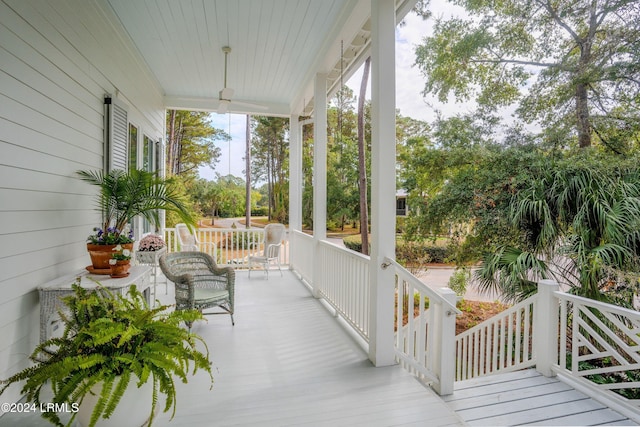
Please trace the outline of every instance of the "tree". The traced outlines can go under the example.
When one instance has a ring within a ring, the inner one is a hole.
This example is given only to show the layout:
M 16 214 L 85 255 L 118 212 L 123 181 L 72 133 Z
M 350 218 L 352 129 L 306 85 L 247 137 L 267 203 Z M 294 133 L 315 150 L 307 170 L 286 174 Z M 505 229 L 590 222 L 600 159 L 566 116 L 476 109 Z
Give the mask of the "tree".
M 507 298 L 516 300 L 536 292 L 536 280 L 552 277 L 571 288 L 573 293 L 592 298 L 629 306 L 633 305 L 633 294 L 637 292 L 640 267 L 638 256 L 640 248 L 640 172 L 636 160 L 589 152 L 586 156 L 582 153 L 568 155 L 538 173 L 510 204 L 510 217 L 513 229 L 520 238 L 517 245 L 504 245 L 485 257 L 480 276 L 484 288 L 497 289 Z
M 215 141 L 230 138 L 225 132 L 212 126 L 208 118 L 208 113 L 191 111 L 168 110 L 167 115 L 167 150 L 166 163 L 168 176 L 187 175 L 197 176 L 197 170 L 200 166 L 208 165 L 213 168 L 219 159 L 221 151 L 215 145 Z
M 268 209 L 269 221 L 273 218 L 280 222 L 286 222 L 288 213 L 288 156 L 289 150 L 287 137 L 289 122 L 286 118 L 257 116 L 253 118 L 251 162 L 252 166 L 252 177 L 255 183 L 262 180 L 267 182 L 268 190 Z
M 354 109 L 354 104 L 356 100 L 354 93 L 350 88 L 343 86 L 331 101 L 327 116 L 328 135 L 327 172 L 327 217 L 329 224 L 334 223 L 344 230 L 345 225 L 350 222 L 354 222 L 359 215 L 358 194 L 358 150 L 356 142 L 357 135 L 356 116 Z
M 437 20 L 434 34 L 416 48 L 416 62 L 426 78 L 424 93 L 434 93 L 444 102 L 452 93 L 458 101 L 467 101 L 474 95 L 481 108 L 492 109 L 519 101 L 518 115 L 527 123 L 538 119 L 551 134 L 576 133 L 579 147 L 589 147 L 594 139 L 617 149 L 610 139 L 611 134 L 637 135 L 640 125 L 638 103 L 640 84 L 640 5 L 637 0 L 456 0 L 470 14 L 468 19 Z
M 368 223 L 368 192 L 366 162 L 365 127 L 365 97 L 369 73 L 371 57 L 367 57 L 364 64 L 363 73 L 358 100 L 358 181 L 359 197 L 360 219 L 360 225 L 362 248 L 362 252 L 365 256 L 369 254 Z

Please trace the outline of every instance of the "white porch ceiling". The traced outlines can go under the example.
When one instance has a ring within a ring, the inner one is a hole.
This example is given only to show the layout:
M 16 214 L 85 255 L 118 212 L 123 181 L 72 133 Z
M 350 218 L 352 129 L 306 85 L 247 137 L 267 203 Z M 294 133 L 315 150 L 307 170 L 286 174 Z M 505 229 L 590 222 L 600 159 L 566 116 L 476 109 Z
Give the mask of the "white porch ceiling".
M 219 93 L 224 85 L 224 61 L 223 46 L 230 46 L 233 52 L 229 53 L 227 86 L 234 89 L 233 101 L 263 105 L 266 109 L 230 104 L 231 112 L 277 115 L 309 114 L 313 94 L 312 84 L 315 74 L 320 72 L 329 74 L 329 92 L 336 90 L 342 68 L 345 81 L 362 62 L 369 46 L 370 34 L 370 0 L 106 0 L 110 7 L 153 74 L 164 92 L 166 108 L 217 110 Z M 416 0 L 398 0 L 399 19 L 406 14 Z M 344 46 L 341 65 L 341 40 Z

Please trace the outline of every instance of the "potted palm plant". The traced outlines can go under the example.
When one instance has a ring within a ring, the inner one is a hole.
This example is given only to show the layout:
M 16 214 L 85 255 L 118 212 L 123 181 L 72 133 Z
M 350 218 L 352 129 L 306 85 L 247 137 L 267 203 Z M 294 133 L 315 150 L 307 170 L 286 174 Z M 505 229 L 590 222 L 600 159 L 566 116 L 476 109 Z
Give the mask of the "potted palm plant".
M 170 181 L 159 177 L 156 173 L 135 169 L 128 171 L 114 170 L 108 173 L 101 171 L 78 171 L 77 173 L 82 180 L 98 187 L 99 191 L 96 200 L 96 209 L 102 213 L 102 223 L 100 227 L 94 227 L 94 233 L 87 238 L 87 247 L 92 260 L 92 265 L 86 268 L 93 273 L 102 274 L 110 274 L 109 261 L 111 257 L 113 248 L 117 245 L 122 245 L 125 249 L 132 250 L 133 246 L 133 232 L 129 226 L 135 216 L 142 216 L 158 229 L 160 225 L 159 210 L 173 211 L 178 214 L 182 221 L 190 225 L 194 225 L 195 221 L 183 201 L 171 187 Z
M 186 383 L 189 371 L 205 370 L 213 382 L 207 346 L 200 337 L 181 326 L 181 322 L 192 322 L 204 317 L 196 310 L 168 311 L 168 305 L 149 309 L 143 295 L 132 285 L 127 295 L 114 295 L 102 286 L 91 292 L 74 283 L 74 294 L 63 298 L 66 309 L 60 312 L 64 328 L 62 337 L 52 338 L 37 346 L 29 358 L 36 364 L 3 381 L 0 395 L 14 383 L 25 381 L 22 390 L 30 404 L 37 408 L 45 403 L 68 408 L 73 414 L 67 426 L 77 420 L 82 427 L 152 425 L 160 392 L 165 396 L 164 412 L 176 409 L 175 377 Z M 42 417 L 59 426 L 63 425 L 57 412 L 42 411 Z M 53 397 L 44 401 L 41 396 L 46 385 L 51 387 Z

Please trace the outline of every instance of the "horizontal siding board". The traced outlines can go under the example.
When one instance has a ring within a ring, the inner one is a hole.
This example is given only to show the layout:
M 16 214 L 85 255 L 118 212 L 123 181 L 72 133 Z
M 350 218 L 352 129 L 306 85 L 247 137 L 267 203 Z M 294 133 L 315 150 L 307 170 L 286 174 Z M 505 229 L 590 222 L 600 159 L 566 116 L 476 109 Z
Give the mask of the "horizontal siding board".
M 91 136 L 81 133 L 69 125 L 53 120 L 44 114 L 10 98 L 0 94 L 0 116 L 8 120 L 28 128 L 50 135 L 54 138 L 63 141 L 67 141 L 71 144 L 77 145 L 89 151 L 91 157 L 95 157 L 92 153 L 101 153 L 103 145 L 103 136 L 98 139 L 96 135 Z M 76 164 L 80 164 L 80 160 L 87 162 L 78 152 Z M 8 142 L 4 138 L 0 132 L 0 141 Z M 6 159 L 2 159 L 4 164 L 12 164 L 6 163 Z M 18 144 L 22 143 L 18 140 Z
M 10 234 L 0 237 L 8 243 L 0 247 L 0 259 L 18 255 L 28 254 L 43 248 L 52 248 L 80 242 L 84 243 L 86 238 L 90 233 L 93 224 L 83 224 L 60 228 L 46 228 L 29 232 L 25 232 L 18 234 Z
M 70 92 L 74 89 L 74 82 L 56 80 L 51 77 L 54 71 L 59 69 L 55 67 L 49 62 L 44 60 L 31 66 L 24 62 L 13 54 L 2 48 L 0 51 L 0 62 L 2 62 L 4 72 L 12 76 L 22 83 L 32 88 L 39 93 L 51 100 L 65 106 L 65 108 L 77 116 L 86 120 L 88 124 L 97 123 L 102 113 L 95 103 L 95 96 L 88 98 L 84 102 L 77 97 L 74 93 L 84 94 L 84 91 L 77 91 L 77 85 L 75 93 Z M 2 31 L 4 27 L 0 27 L 0 37 L 4 37 L 2 33 L 9 31 Z M 67 87 L 63 87 L 62 84 L 67 84 Z
M 39 324 L 39 310 L 33 310 L 29 313 L 27 313 L 23 316 L 10 323 L 0 327 L 0 336 L 4 338 L 0 342 L 0 352 L 1 352 L 10 347 L 13 343 L 30 336 L 33 330 L 35 324 Z
M 63 228 L 69 228 L 84 224 L 84 225 L 93 224 L 87 231 L 87 235 L 93 227 L 99 225 L 95 223 L 96 215 L 91 206 L 83 206 L 82 209 L 46 212 L 31 211 L 11 212 L 1 212 L 0 217 L 5 221 L 0 221 L 0 239 L 5 235 L 10 235 L 17 239 L 21 233 L 29 232 L 39 230 Z M 43 246 L 50 244 L 55 244 L 58 242 L 43 242 Z
M 34 288 L 26 291 L 20 298 L 9 300 L 5 300 L 0 306 L 0 327 L 2 327 L 13 324 L 20 319 L 28 319 L 33 320 L 30 316 L 36 315 L 39 322 L 39 314 L 38 295 Z M 30 326 L 31 332 L 35 337 L 40 335 L 34 333 L 35 325 L 31 324 Z M 39 333 L 39 323 L 38 323 L 37 330 Z M 41 283 L 47 283 L 44 279 Z M 38 277 L 35 274 L 31 277 Z
M 60 211 L 64 211 L 68 209 L 72 206 L 91 206 L 94 204 L 93 197 L 85 195 L 77 194 L 54 193 L 39 191 L 31 191 L 15 189 L 4 189 L 0 188 L 0 200 L 6 200 L 11 202 L 0 205 L 0 212 L 17 211 L 42 211 L 47 212 Z
M 95 195 L 89 191 L 89 186 L 77 179 L 71 174 L 58 175 L 47 173 L 43 171 L 36 171 L 25 169 L 0 165 L 0 187 L 10 189 L 15 189 L 29 191 L 35 191 L 59 193 L 90 194 Z
M 0 141 L 3 158 L 2 163 L 6 162 L 14 167 L 28 170 L 39 171 L 56 175 L 63 175 L 68 174 L 69 177 L 78 170 L 87 168 L 87 165 L 83 164 L 80 160 L 72 160 L 53 157 L 45 153 L 39 151 L 18 146 Z
M 85 265 L 90 263 L 86 248 L 86 244 L 82 241 L 78 241 L 70 244 L 66 244 L 53 247 L 44 248 L 25 254 L 21 254 L 0 259 L 0 291 L 6 299 L 13 299 L 19 297 L 32 288 L 28 287 L 16 286 L 18 283 L 26 281 L 25 277 L 37 269 L 53 268 L 63 264 L 74 263 L 86 257 L 85 261 Z M 35 287 L 41 283 L 35 282 L 30 282 L 29 285 Z M 0 241 L 5 240 L 3 235 Z M 33 262 L 37 260 L 37 265 Z
M 54 27 L 28 2 L 19 0 L 10 1 L 10 8 L 0 3 L 0 16 L 6 16 L 7 20 L 3 20 L 3 24 L 26 43 L 26 53 L 20 52 L 20 58 L 33 58 L 29 55 L 38 55 L 43 57 L 70 77 L 76 84 L 75 91 L 86 92 L 94 95 L 110 86 L 108 79 L 96 72 L 94 66 Z M 48 2 L 40 2 L 39 8 L 49 8 Z
M 102 134 L 101 128 L 95 123 L 91 123 L 83 117 L 77 115 L 65 108 L 55 101 L 43 95 L 35 90 L 31 87 L 23 84 L 13 77 L 4 72 L 0 72 L 0 85 L 3 89 L 3 93 L 6 97 L 20 102 L 25 105 L 32 105 L 37 107 L 40 114 L 51 121 L 57 122 L 64 126 L 69 126 L 69 124 L 73 124 L 75 130 L 81 134 L 85 138 L 95 138 Z
M 7 143 L 40 152 L 51 156 L 57 158 L 72 160 L 82 164 L 94 164 L 99 165 L 102 160 L 102 152 L 103 142 L 100 140 L 93 140 L 90 144 L 88 138 L 81 141 L 74 145 L 65 140 L 59 139 L 20 124 L 0 118 L 0 140 Z

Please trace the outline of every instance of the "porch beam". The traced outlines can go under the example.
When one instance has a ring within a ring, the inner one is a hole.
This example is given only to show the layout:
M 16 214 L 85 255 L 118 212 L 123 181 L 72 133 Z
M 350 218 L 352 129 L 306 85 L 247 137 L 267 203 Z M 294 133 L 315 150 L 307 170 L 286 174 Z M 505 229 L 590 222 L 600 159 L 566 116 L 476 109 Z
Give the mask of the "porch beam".
M 318 73 L 315 78 L 314 85 L 314 128 L 313 163 L 313 233 L 315 244 L 316 256 L 319 252 L 319 243 L 326 239 L 327 184 L 327 74 L 323 73 Z M 320 296 L 317 286 L 321 283 L 321 276 L 322 272 L 320 268 L 314 267 L 313 280 L 313 293 L 316 298 Z
M 395 59 L 395 0 L 371 0 L 372 43 L 371 56 L 372 123 L 371 196 L 371 230 L 370 297 L 370 326 L 369 359 L 377 366 L 387 366 L 395 363 L 393 322 L 394 318 L 394 270 L 383 268 L 384 257 L 395 259 Z

